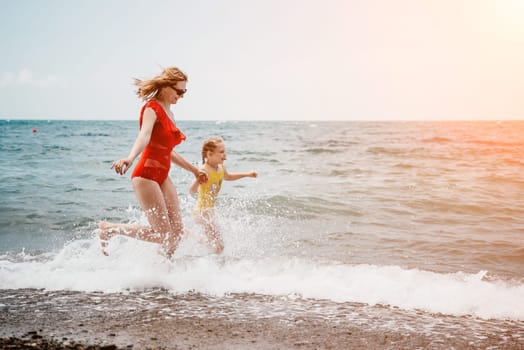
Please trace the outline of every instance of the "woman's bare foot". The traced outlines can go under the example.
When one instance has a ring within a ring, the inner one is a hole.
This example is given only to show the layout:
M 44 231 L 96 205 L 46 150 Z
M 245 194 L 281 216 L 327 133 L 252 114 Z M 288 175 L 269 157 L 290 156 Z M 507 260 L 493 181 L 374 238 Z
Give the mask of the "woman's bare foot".
M 164 255 L 169 259 L 171 259 L 179 244 L 182 238 L 182 235 L 177 235 L 177 236 L 166 240 L 162 245 Z
M 101 248 L 102 253 L 106 256 L 108 256 L 109 255 L 106 249 L 107 248 L 109 239 L 115 234 L 116 234 L 116 227 L 119 225 L 104 221 L 102 221 L 98 224 L 99 228 L 98 237 L 99 237 Z

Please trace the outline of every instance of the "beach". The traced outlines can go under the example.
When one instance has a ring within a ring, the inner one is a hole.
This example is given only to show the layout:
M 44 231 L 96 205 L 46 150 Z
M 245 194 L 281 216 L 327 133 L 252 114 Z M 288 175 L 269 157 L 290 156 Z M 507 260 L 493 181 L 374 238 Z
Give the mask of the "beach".
M 0 322 L 3 326 L 0 335 L 4 344 L 9 337 L 16 337 L 37 344 L 46 340 L 53 340 L 65 346 L 82 344 L 86 346 L 113 346 L 122 349 L 357 349 L 524 349 L 524 323 L 515 321 L 483 320 L 467 317 L 455 317 L 429 314 L 421 311 L 409 312 L 377 305 L 373 307 L 356 303 L 336 303 L 314 300 L 291 300 L 267 296 L 237 295 L 219 299 L 197 294 L 173 295 L 163 290 L 150 291 L 145 297 L 143 293 L 106 294 L 100 293 L 52 292 L 28 290 L 5 290 L 0 293 Z M 328 316 L 324 311 L 331 308 L 338 309 L 337 316 Z

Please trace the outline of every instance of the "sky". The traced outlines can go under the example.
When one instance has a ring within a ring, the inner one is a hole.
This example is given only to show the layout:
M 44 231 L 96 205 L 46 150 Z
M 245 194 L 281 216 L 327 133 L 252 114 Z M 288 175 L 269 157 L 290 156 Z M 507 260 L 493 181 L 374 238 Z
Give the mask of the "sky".
M 147 79 L 159 74 L 163 67 L 177 66 L 189 75 L 187 95 L 171 108 L 179 120 L 493 120 L 524 119 L 524 0 L 202 0 L 43 0 L 0 0 L 0 119 L 43 119 L 136 120 L 142 103 L 134 93 L 133 78 Z

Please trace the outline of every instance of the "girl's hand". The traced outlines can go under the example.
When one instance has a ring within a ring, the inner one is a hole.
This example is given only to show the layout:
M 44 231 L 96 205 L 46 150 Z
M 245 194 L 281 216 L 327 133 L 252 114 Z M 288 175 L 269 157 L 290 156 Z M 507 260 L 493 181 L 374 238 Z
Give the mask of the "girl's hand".
M 207 183 L 208 179 L 208 175 L 207 172 L 201 169 L 199 169 L 197 174 L 196 177 L 198 181 L 199 184 L 202 184 Z
M 258 176 L 257 172 L 254 172 L 254 171 L 250 173 L 249 172 L 249 176 L 255 178 Z
M 128 158 L 123 158 L 112 163 L 111 169 L 115 169 L 116 173 L 122 175 L 126 173 L 127 171 L 131 166 L 133 161 Z

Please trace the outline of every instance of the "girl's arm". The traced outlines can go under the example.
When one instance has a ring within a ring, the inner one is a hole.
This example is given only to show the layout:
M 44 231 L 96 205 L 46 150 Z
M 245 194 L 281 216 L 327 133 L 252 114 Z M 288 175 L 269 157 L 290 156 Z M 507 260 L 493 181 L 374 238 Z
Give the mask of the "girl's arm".
M 240 179 L 246 177 L 251 177 L 256 178 L 258 174 L 255 172 L 234 173 L 228 173 L 224 165 L 224 180 L 228 181 L 232 181 Z
M 199 182 L 197 177 L 191 185 L 189 189 L 189 193 L 192 195 L 196 193 L 198 189 L 199 183 Z
M 198 169 L 198 176 L 191 185 L 189 189 L 189 193 L 191 194 L 195 194 L 197 192 L 198 188 L 199 185 L 202 184 L 206 183 L 208 180 L 208 174 L 203 166 L 202 168 Z
M 149 143 L 154 125 L 156 121 L 156 114 L 152 108 L 146 108 L 143 115 L 142 125 L 139 133 L 134 143 L 130 152 L 127 157 L 116 161 L 112 164 L 111 169 L 115 168 L 115 171 L 121 175 L 125 174 L 132 164 L 136 158 L 143 150 L 146 146 Z

